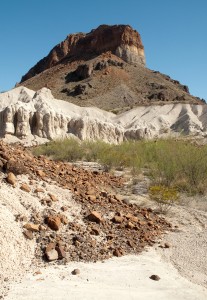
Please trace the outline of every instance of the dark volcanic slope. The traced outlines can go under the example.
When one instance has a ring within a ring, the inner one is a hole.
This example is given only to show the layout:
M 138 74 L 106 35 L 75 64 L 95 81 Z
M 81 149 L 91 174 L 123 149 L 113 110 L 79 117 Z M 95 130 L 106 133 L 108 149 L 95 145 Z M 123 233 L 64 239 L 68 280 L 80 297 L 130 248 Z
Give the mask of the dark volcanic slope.
M 190 95 L 187 86 L 183 85 L 167 76 L 157 72 L 145 68 L 144 48 L 141 41 L 140 35 L 129 26 L 120 25 L 112 26 L 103 25 L 87 34 L 81 34 L 69 35 L 65 41 L 53 48 L 49 55 L 36 64 L 22 79 L 21 84 L 33 90 L 37 90 L 43 87 L 47 87 L 51 89 L 55 98 L 65 100 L 81 106 L 95 106 L 107 110 L 111 110 L 119 112 L 138 105 L 145 105 L 159 103 L 177 102 L 194 103 L 203 103 L 200 99 Z

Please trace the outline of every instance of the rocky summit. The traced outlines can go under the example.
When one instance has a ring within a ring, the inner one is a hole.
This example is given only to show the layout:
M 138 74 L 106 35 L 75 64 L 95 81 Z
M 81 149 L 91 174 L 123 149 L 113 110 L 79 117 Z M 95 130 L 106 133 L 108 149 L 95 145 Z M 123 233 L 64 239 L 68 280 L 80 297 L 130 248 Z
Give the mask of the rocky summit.
M 192 104 L 203 103 L 200 99 L 189 94 L 188 87 L 173 79 L 168 76 L 155 71 L 149 70 L 146 66 L 144 48 L 139 33 L 128 25 L 116 25 L 112 26 L 102 25 L 86 34 L 82 33 L 72 34 L 68 35 L 64 41 L 54 47 L 47 56 L 42 59 L 25 74 L 19 84 L 36 91 L 44 87 L 50 88 L 55 98 L 65 100 L 80 106 L 95 106 L 99 108 L 117 113 L 120 113 L 136 106 L 167 103 L 188 103 Z
M 144 47 L 143 47 L 139 33 L 131 28 L 130 26 L 118 25 L 113 26 L 101 25 L 96 29 L 87 34 L 82 33 L 72 34 L 68 35 L 66 39 L 62 42 L 54 47 L 48 55 L 48 56 L 39 61 L 34 67 L 30 69 L 28 73 L 22 77 L 22 82 L 54 66 L 59 63 L 64 59 L 68 58 L 74 60 L 80 59 L 81 58 L 90 59 L 108 51 L 109 51 L 122 59 L 127 62 L 133 64 L 141 64 L 145 65 Z

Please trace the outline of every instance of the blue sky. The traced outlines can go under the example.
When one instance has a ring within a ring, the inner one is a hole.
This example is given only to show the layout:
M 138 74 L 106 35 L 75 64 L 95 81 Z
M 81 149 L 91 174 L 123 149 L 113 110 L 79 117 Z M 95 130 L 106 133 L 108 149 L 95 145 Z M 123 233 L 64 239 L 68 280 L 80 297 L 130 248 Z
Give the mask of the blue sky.
M 81 0 L 77 1 L 57 0 L 0 0 L 0 91 L 7 90 L 13 87 L 29 69 L 39 60 L 48 54 L 50 50 L 70 33 L 81 32 L 87 32 L 101 24 L 129 24 L 140 33 L 145 48 L 147 67 L 165 73 L 189 86 L 191 93 L 207 100 L 207 19 L 207 0 L 201 0 L 103 0 Z

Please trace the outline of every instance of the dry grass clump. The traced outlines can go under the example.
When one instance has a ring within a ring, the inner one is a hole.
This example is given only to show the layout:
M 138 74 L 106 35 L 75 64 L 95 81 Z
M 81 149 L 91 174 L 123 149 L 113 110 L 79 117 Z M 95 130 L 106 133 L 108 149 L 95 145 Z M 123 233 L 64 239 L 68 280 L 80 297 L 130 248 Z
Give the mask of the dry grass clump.
M 107 144 L 102 141 L 90 142 L 92 141 L 80 141 L 73 139 L 64 139 L 55 141 L 39 146 L 33 150 L 36 155 L 44 154 L 51 157 L 56 160 L 74 161 L 79 160 L 92 161 L 96 161 L 104 165 L 107 171 L 113 168 L 122 168 L 126 167 L 131 168 L 133 174 L 139 174 L 143 168 L 148 169 L 148 173 L 154 185 L 160 185 L 168 187 L 175 187 L 180 191 L 185 191 L 189 193 L 204 193 L 206 189 L 207 177 L 207 146 L 203 146 L 199 147 L 187 141 L 183 140 L 165 139 L 146 141 L 129 141 L 116 145 Z

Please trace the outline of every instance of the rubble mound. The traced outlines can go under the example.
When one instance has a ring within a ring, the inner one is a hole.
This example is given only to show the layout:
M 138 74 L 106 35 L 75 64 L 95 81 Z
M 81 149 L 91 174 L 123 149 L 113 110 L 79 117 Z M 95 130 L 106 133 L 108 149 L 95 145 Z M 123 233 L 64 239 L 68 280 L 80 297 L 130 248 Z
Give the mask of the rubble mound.
M 13 190 L 21 190 L 21 193 L 26 193 L 28 199 L 33 197 L 36 202 L 35 210 L 31 210 L 32 202 L 28 204 L 26 216 L 17 210 L 15 219 L 22 231 L 22 236 L 28 244 L 35 242 L 35 259 L 40 263 L 51 261 L 57 261 L 62 264 L 72 260 L 79 261 L 94 261 L 107 259 L 113 256 L 120 256 L 131 253 L 139 253 L 146 246 L 153 245 L 163 233 L 172 227 L 169 223 L 150 209 L 140 208 L 133 204 L 126 204 L 121 194 L 121 189 L 124 183 L 124 178 L 113 176 L 107 172 L 83 169 L 66 162 L 56 162 L 42 156 L 36 158 L 27 150 L 19 145 L 7 145 L 1 141 L 0 148 L 0 158 L 3 182 Z M 13 175 L 14 182 L 5 183 L 6 177 Z M 54 186 L 52 194 L 50 185 Z M 72 200 L 66 198 L 72 195 Z M 19 201 L 17 198 L 10 201 Z M 60 189 L 65 192 L 59 193 Z

